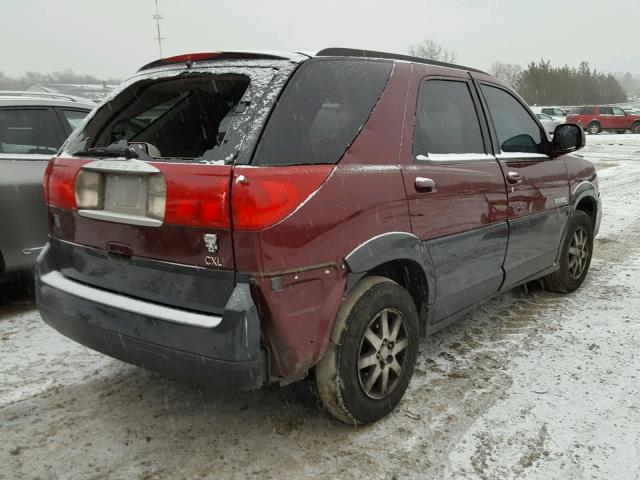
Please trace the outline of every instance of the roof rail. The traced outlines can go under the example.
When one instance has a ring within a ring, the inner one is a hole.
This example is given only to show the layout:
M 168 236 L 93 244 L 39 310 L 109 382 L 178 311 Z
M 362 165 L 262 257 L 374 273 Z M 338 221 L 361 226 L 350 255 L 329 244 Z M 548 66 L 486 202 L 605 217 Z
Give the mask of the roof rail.
M 206 53 L 193 53 L 158 59 L 142 66 L 138 72 L 161 66 L 183 63 L 193 63 L 201 61 L 226 60 L 290 60 L 291 56 L 287 56 L 278 53 L 258 52 L 208 52 Z
M 73 102 L 80 102 L 85 99 L 81 99 L 70 95 L 56 93 L 44 92 L 22 91 L 0 90 L 0 96 L 23 97 L 47 98 L 56 99 L 62 99 L 67 100 Z M 87 102 L 89 101 L 87 98 Z
M 487 73 L 477 69 L 459 65 L 427 59 L 419 57 L 383 52 L 368 50 L 364 50 L 344 48 L 326 48 L 316 53 L 316 56 L 345 56 L 367 58 L 377 58 L 399 60 L 416 63 L 419 63 L 442 67 L 453 68 L 485 74 Z

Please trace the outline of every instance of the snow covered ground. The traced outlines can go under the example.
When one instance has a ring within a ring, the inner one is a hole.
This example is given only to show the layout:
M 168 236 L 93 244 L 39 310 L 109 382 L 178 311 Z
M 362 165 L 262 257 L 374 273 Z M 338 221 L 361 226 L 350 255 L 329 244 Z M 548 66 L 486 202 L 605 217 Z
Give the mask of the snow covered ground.
M 320 411 L 308 382 L 245 394 L 220 393 L 169 379 L 108 358 L 69 341 L 42 322 L 28 297 L 15 293 L 0 295 L 0 478 L 80 479 L 307 478 L 336 478 L 603 479 L 640 479 L 640 164 L 640 135 L 600 135 L 588 137 L 588 147 L 579 153 L 598 163 L 604 206 L 604 218 L 589 276 L 580 291 L 568 296 L 554 295 L 532 286 L 501 295 L 422 344 L 417 370 L 404 400 L 396 412 L 376 425 L 356 429 L 336 422 Z

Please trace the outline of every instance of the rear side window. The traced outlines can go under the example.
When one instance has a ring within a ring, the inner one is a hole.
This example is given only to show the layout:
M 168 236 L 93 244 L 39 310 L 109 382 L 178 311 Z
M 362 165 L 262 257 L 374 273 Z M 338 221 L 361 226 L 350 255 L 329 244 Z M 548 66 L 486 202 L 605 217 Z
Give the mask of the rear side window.
M 502 152 L 540 153 L 544 153 L 541 130 L 538 124 L 520 102 L 514 96 L 499 88 L 483 84 L 482 89 L 487 103 Z
M 88 113 L 87 111 L 73 110 L 66 109 L 62 109 L 63 116 L 68 124 L 72 131 L 79 127 L 85 117 Z
M 52 117 L 47 109 L 2 109 L 0 113 L 0 153 L 11 154 L 42 154 L 46 155 L 55 154 L 61 143 L 54 129 Z
M 392 62 L 321 59 L 313 59 L 302 64 L 294 74 L 279 99 L 265 128 L 253 161 L 254 165 L 333 164 L 337 163 L 354 140 L 375 106 L 388 80 L 392 67 Z
M 562 110 L 558 108 L 544 108 L 540 111 L 543 113 L 552 116 L 564 116 L 565 112 Z
M 484 145 L 478 117 L 467 82 L 440 80 L 427 80 L 422 83 L 418 100 L 414 133 L 414 154 L 418 155 L 437 154 L 444 154 L 485 153 Z

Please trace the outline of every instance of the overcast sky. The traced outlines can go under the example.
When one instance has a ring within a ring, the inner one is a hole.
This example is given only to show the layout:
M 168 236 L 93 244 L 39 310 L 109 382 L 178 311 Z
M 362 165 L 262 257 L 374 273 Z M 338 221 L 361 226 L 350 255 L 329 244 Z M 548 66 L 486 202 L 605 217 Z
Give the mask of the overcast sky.
M 640 75 L 640 0 L 395 0 L 391 1 L 321 0 L 246 0 L 242 1 L 196 0 L 159 0 L 160 11 L 165 17 L 161 24 L 165 56 L 189 52 L 242 49 L 315 51 L 330 46 L 354 47 L 405 53 L 409 45 L 430 38 L 457 52 L 459 63 L 486 69 L 494 61 L 523 64 L 540 58 L 549 59 L 555 64 L 577 65 L 583 59 L 602 71 L 630 71 Z M 159 57 L 155 41 L 154 0 L 2 0 L 2 27 L 0 31 L 0 71 L 14 76 L 28 70 L 48 72 L 69 68 L 100 77 L 127 77 L 143 64 Z

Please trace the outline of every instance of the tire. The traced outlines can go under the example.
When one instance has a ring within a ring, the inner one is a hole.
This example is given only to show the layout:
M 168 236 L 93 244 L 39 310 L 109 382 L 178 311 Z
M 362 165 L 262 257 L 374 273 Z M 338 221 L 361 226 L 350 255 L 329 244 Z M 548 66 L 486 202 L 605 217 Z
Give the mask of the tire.
M 637 122 L 633 124 L 631 129 L 632 133 L 636 134 L 640 134 L 640 122 Z
M 351 293 L 344 299 L 324 355 L 315 368 L 316 383 L 319 396 L 327 410 L 340 421 L 355 425 L 375 422 L 390 413 L 402 399 L 414 371 L 419 345 L 419 324 L 416 306 L 407 291 L 395 282 L 385 277 L 372 276 L 365 278 L 356 285 Z M 386 334 L 382 333 L 385 316 L 387 325 Z M 384 386 L 385 376 L 387 380 L 386 390 Z
M 588 125 L 586 131 L 590 134 L 594 135 L 600 133 L 602 129 L 601 130 L 601 125 L 597 122 L 593 122 Z
M 593 226 L 590 218 L 585 212 L 578 210 L 572 216 L 567 227 L 567 234 L 563 243 L 559 263 L 559 269 L 543 278 L 544 285 L 547 290 L 558 293 L 571 293 L 579 288 L 588 274 L 593 250 Z

